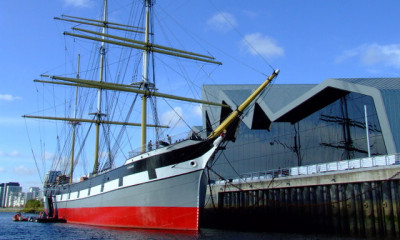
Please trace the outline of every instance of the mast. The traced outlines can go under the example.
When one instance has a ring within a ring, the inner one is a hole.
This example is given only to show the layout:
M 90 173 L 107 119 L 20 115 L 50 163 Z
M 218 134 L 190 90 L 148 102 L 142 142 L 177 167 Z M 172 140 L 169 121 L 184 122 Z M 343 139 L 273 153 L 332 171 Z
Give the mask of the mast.
M 98 157 L 99 159 L 99 138 L 100 124 L 101 118 L 104 114 L 101 113 L 102 90 L 100 87 L 98 90 L 97 108 L 97 112 L 95 113 L 97 121 L 96 125 L 95 136 L 95 142 L 94 159 L 94 163 L 93 172 L 94 174 L 98 172 L 99 162 Z M 100 69 L 99 82 L 103 82 L 104 69 L 105 49 L 105 42 L 101 42 L 100 53 Z M 104 0 L 104 6 L 103 19 L 104 23 L 102 29 L 103 34 L 107 33 L 106 32 L 107 12 L 107 0 Z M 105 39 L 104 35 L 102 38 Z
M 131 85 L 118 84 L 107 82 L 103 82 L 101 83 L 97 81 L 80 79 L 64 77 L 47 75 L 40 75 L 43 77 L 47 77 L 52 79 L 53 81 L 48 81 L 38 80 L 34 80 L 34 82 L 49 83 L 54 84 L 58 84 L 70 86 L 76 86 L 90 88 L 98 88 L 117 91 L 126 92 L 136 93 L 149 96 L 153 96 L 183 101 L 190 102 L 205 104 L 224 107 L 230 107 L 227 105 L 222 103 L 212 102 L 196 99 L 184 97 L 177 96 L 158 92 L 150 91 L 146 91 L 139 89 L 137 89 Z M 53 80 L 61 80 L 59 81 L 55 81 Z M 90 122 L 95 122 L 94 120 Z
M 274 78 L 278 75 L 280 70 L 276 69 L 246 100 L 234 111 L 208 136 L 208 139 L 211 139 L 217 137 L 226 130 L 235 119 L 240 116 L 243 112 L 258 95 L 265 89 Z
M 141 125 L 141 151 L 142 153 L 146 151 L 147 131 L 146 125 L 147 123 L 147 101 L 148 95 L 144 94 L 142 97 L 142 118 Z M 148 77 L 149 67 L 149 58 L 150 52 L 148 48 L 146 48 L 143 52 L 143 63 L 142 82 L 142 86 L 143 90 L 148 91 L 149 89 Z M 149 44 L 149 20 L 150 14 L 151 0 L 145 0 L 145 7 L 146 11 L 145 22 L 145 45 L 148 46 Z
M 147 124 L 147 98 L 154 97 L 159 97 L 197 103 L 206 104 L 224 107 L 230 107 L 225 104 L 205 101 L 191 98 L 175 96 L 174 95 L 161 93 L 155 91 L 155 84 L 149 81 L 149 70 L 150 54 L 156 53 L 213 64 L 222 65 L 222 63 L 218 61 L 212 56 L 191 52 L 152 43 L 150 39 L 152 34 L 150 20 L 153 2 L 152 0 L 143 0 L 145 5 L 145 28 L 137 27 L 110 22 L 108 22 L 107 4 L 107 0 L 104 0 L 103 20 L 96 20 L 84 18 L 63 15 L 62 18 L 56 18 L 54 19 L 91 26 L 102 27 L 102 31 L 100 32 L 74 27 L 73 30 L 86 33 L 86 35 L 64 32 L 64 35 L 101 42 L 100 52 L 99 73 L 99 79 L 96 81 L 74 78 L 45 75 L 41 77 L 50 77 L 52 81 L 33 80 L 36 82 L 59 84 L 76 87 L 97 88 L 97 107 L 94 113 L 89 113 L 89 115 L 94 115 L 93 119 L 83 119 L 61 117 L 35 116 L 25 115 L 22 117 L 75 122 L 78 124 L 82 122 L 95 123 L 94 156 L 93 174 L 98 173 L 99 167 L 99 150 L 100 124 L 110 124 L 136 126 L 141 126 L 141 152 L 146 152 L 147 131 L 147 127 L 157 127 L 166 128 L 169 126 L 161 126 L 157 124 Z M 143 63 L 142 70 L 142 80 L 139 85 L 127 85 L 112 83 L 105 81 L 106 71 L 104 63 L 106 51 L 106 44 L 110 44 L 130 48 L 138 49 L 142 50 Z M 102 91 L 107 90 L 126 92 L 137 93 L 142 95 L 142 120 L 140 124 L 134 123 L 110 121 L 104 120 L 105 113 L 102 113 Z M 111 35 L 107 33 L 107 28 L 117 29 L 116 30 L 136 32 L 145 34 L 144 41 L 139 41 L 132 39 Z M 73 162 L 70 167 L 73 171 Z
M 69 182 L 72 183 L 73 181 L 74 160 L 75 139 L 75 135 L 76 125 L 80 124 L 78 123 L 80 122 L 74 121 L 69 122 L 72 124 L 72 140 L 70 166 L 70 178 Z M 75 97 L 74 117 L 75 120 L 77 117 L 77 110 L 78 92 L 78 86 L 76 86 Z M 77 69 L 77 73 L 76 78 L 79 79 L 80 65 L 80 54 L 78 54 Z

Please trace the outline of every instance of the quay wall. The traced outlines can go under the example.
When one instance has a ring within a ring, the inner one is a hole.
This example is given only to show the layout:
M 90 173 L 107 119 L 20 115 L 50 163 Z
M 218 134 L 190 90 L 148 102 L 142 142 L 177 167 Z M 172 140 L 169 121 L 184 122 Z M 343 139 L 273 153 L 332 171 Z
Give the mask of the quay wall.
M 400 237 L 400 165 L 395 165 L 389 166 L 320 173 L 308 175 L 288 176 L 280 176 L 266 180 L 233 182 L 229 180 L 210 185 L 207 192 L 207 198 L 202 225 L 206 227 L 213 227 L 265 231 L 292 232 L 329 233 L 345 236 L 374 237 L 384 237 L 393 238 Z

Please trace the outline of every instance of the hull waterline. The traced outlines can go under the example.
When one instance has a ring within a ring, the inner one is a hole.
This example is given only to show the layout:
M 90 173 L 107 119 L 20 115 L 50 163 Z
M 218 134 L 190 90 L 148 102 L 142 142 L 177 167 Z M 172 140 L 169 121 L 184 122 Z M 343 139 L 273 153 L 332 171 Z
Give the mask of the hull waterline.
M 184 230 L 191 230 L 195 231 L 199 230 L 200 213 L 204 205 L 206 182 L 206 177 L 203 172 L 208 161 L 212 158 L 221 140 L 217 140 L 213 144 L 209 142 L 199 142 L 204 148 L 200 154 L 195 155 L 187 149 L 201 149 L 197 144 L 189 145 L 177 150 L 174 154 L 185 153 L 195 157 L 183 157 L 184 161 L 164 166 L 160 163 L 158 168 L 130 173 L 127 169 L 131 170 L 140 165 L 142 161 L 151 161 L 151 157 L 138 161 L 134 161 L 120 168 L 76 184 L 48 187 L 46 191 L 47 211 L 54 217 L 64 219 L 70 223 L 115 227 L 157 229 Z M 164 161 L 162 157 L 155 158 L 160 155 L 154 155 L 153 159 Z M 171 150 L 161 154 L 162 156 L 171 152 Z

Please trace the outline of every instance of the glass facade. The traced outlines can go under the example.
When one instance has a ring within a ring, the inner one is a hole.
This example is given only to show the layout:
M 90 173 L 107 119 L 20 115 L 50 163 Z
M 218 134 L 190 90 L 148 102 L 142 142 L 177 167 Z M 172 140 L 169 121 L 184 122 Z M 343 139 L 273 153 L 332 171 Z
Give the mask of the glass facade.
M 350 93 L 345 96 L 293 124 L 288 122 L 274 122 L 269 130 L 250 130 L 244 123 L 240 124 L 236 141 L 228 144 L 225 151 L 219 152 L 213 166 L 214 170 L 227 178 L 237 178 L 239 174 L 282 168 L 360 158 L 368 156 L 364 105 L 367 105 L 367 114 L 371 155 L 383 155 L 387 153 L 373 99 L 369 96 L 356 93 Z

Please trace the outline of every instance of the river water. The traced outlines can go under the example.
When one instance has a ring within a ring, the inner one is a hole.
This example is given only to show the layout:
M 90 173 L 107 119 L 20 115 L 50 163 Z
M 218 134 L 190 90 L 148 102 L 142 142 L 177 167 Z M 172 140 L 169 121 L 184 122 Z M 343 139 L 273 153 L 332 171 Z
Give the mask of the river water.
M 131 239 L 140 240 L 144 239 L 153 240 L 185 240 L 204 239 L 211 240 L 216 239 L 221 240 L 250 239 L 269 239 L 273 240 L 294 239 L 339 239 L 338 237 L 330 236 L 293 234 L 279 233 L 240 232 L 214 229 L 201 229 L 200 232 L 170 231 L 129 229 L 113 228 L 97 227 L 64 223 L 45 223 L 23 222 L 16 222 L 12 221 L 12 216 L 16 213 L 0 212 L 0 239 L 32 239 L 49 240 L 72 239 L 78 240 L 82 239 Z M 346 238 L 350 240 L 355 238 Z

